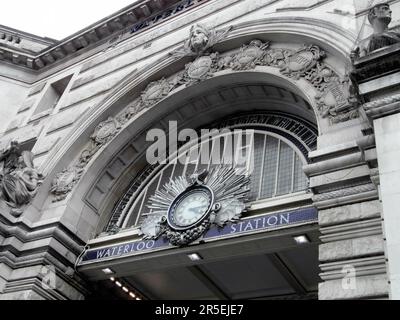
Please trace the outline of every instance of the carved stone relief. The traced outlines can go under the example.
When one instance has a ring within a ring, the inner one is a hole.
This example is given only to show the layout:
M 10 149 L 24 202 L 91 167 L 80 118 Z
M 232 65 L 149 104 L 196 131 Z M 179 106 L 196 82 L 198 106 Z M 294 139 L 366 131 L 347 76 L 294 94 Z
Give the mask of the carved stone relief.
M 213 73 L 217 71 L 218 53 L 214 53 L 210 55 L 198 57 L 196 60 L 191 63 L 186 65 L 185 72 L 182 79 L 181 78 L 181 83 L 185 83 L 187 86 L 193 84 L 203 81 L 212 77 Z
M 6 203 L 10 209 L 11 214 L 17 217 L 23 213 L 23 206 L 29 204 L 36 194 L 39 187 L 43 181 L 43 177 L 34 166 L 33 161 L 33 154 L 29 151 L 21 151 L 21 145 L 16 141 L 12 141 L 9 148 L 0 152 L 0 200 Z
M 320 60 L 326 56 L 325 52 L 315 45 L 304 45 L 304 47 L 291 54 L 288 55 L 280 67 L 280 72 L 288 77 L 297 79 L 297 81 L 301 77 L 305 77 L 307 73 L 315 67 Z
M 267 52 L 266 50 L 270 44 L 269 42 L 265 43 L 259 40 L 252 40 L 249 45 L 245 45 L 241 47 L 240 52 L 233 56 L 230 66 L 233 70 L 243 70 L 254 69 L 258 65 L 262 65 L 262 61 Z
M 115 136 L 121 128 L 121 125 L 116 118 L 109 117 L 106 121 L 101 122 L 95 129 L 90 138 L 91 139 L 86 149 L 84 149 L 75 163 L 61 172 L 57 174 L 53 180 L 50 191 L 54 195 L 53 202 L 65 200 L 68 194 L 79 180 L 83 173 L 84 169 L 92 158 L 98 151 L 103 146 Z
M 53 202 L 64 200 L 72 189 L 75 184 L 79 179 L 83 172 L 83 169 L 78 167 L 71 167 L 63 170 L 62 172 L 58 173 L 53 181 L 51 188 L 51 192 L 55 195 Z
M 190 177 L 181 176 L 165 184 L 161 190 L 157 190 L 150 198 L 150 203 L 148 207 L 151 211 L 147 214 L 145 219 L 140 226 L 140 232 L 144 239 L 156 239 L 163 235 L 173 246 L 185 246 L 198 239 L 213 225 L 222 227 L 231 222 L 235 222 L 239 220 L 246 209 L 245 201 L 249 191 L 250 177 L 246 174 L 246 170 L 238 170 L 238 168 L 219 166 L 208 171 L 196 172 Z M 176 228 L 173 223 L 174 207 L 172 204 L 185 197 L 185 194 L 189 194 L 197 189 L 202 190 L 203 187 L 210 192 L 209 207 L 206 211 L 206 215 L 193 225 L 181 228 Z
M 173 56 L 179 58 L 186 56 L 199 56 L 204 54 L 216 44 L 220 42 L 227 37 L 228 33 L 232 30 L 232 27 L 228 27 L 220 30 L 210 29 L 203 25 L 199 24 L 194 24 L 190 30 L 189 39 L 184 43 L 183 48 L 180 48 L 170 53 Z

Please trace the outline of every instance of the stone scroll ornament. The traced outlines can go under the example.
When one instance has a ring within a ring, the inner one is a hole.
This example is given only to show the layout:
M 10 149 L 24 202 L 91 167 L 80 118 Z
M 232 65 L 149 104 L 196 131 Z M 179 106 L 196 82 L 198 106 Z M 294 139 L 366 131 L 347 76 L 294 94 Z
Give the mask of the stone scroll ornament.
M 197 172 L 188 178 L 183 176 L 175 178 L 168 183 L 151 197 L 148 207 L 151 211 L 146 216 L 140 227 L 143 238 L 149 240 L 164 237 L 174 246 L 185 246 L 201 238 L 211 226 L 224 227 L 227 223 L 238 221 L 246 209 L 245 203 L 249 189 L 250 177 L 244 173 L 245 169 L 236 169 L 225 166 L 218 166 L 208 171 Z
M 0 201 L 5 202 L 10 209 L 10 213 L 16 217 L 19 217 L 23 212 L 23 207 L 29 204 L 36 194 L 39 187 L 43 181 L 43 177 L 34 166 L 33 161 L 33 153 L 29 151 L 23 151 L 20 144 L 16 141 L 12 141 L 9 148 L 0 152 Z
M 277 68 L 282 75 L 293 80 L 305 80 L 317 89 L 315 100 L 321 117 L 329 119 L 331 123 L 345 122 L 358 117 L 358 100 L 351 82 L 348 76 L 340 77 L 331 67 L 324 63 L 326 53 L 316 45 L 304 45 L 297 50 L 276 47 L 269 41 L 255 39 L 235 50 L 222 54 L 213 51 L 213 46 L 227 37 L 233 27 L 229 27 L 221 30 L 213 30 L 197 23 L 190 30 L 189 40 L 185 41 L 182 47 L 169 54 L 178 59 L 185 57 L 193 57 L 192 61 L 186 65 L 184 70 L 167 79 L 165 78 L 149 83 L 139 97 L 128 106 L 119 114 L 115 118 L 111 117 L 99 124 L 90 138 L 89 144 L 75 163 L 58 174 L 54 180 L 51 191 L 55 196 L 53 200 L 58 201 L 65 199 L 81 176 L 87 164 L 100 148 L 106 144 L 131 120 L 133 116 L 146 109 L 151 108 L 170 95 L 172 91 L 182 86 L 190 86 L 214 77 L 217 72 L 225 70 L 240 72 L 254 69 L 258 66 L 265 66 Z

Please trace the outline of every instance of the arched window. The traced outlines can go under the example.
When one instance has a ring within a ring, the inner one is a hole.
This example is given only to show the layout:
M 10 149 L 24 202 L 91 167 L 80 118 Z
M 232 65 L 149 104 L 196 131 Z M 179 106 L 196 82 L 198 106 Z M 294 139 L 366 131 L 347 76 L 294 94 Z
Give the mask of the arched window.
M 143 173 L 145 178 L 138 178 L 117 206 L 120 210 L 118 215 L 116 210 L 108 226 L 117 224 L 123 228 L 127 228 L 138 225 L 152 211 L 149 207 L 151 197 L 168 182 L 181 176 L 189 176 L 194 173 L 220 165 L 245 166 L 251 180 L 249 198 L 250 203 L 257 201 L 265 201 L 306 191 L 308 187 L 308 180 L 302 169 L 303 165 L 307 163 L 307 155 L 316 141 L 316 131 L 307 128 L 307 124 L 297 121 L 293 124 L 276 117 L 271 126 L 267 125 L 259 126 L 253 122 L 244 126 L 240 125 L 240 130 L 234 130 L 235 126 L 230 126 L 229 130 L 223 130 L 206 138 L 202 137 L 195 143 L 183 145 L 176 154 L 170 157 L 167 164 L 157 166 L 151 170 L 151 174 Z M 293 134 L 294 129 L 300 136 Z M 309 141 L 309 146 L 303 141 Z

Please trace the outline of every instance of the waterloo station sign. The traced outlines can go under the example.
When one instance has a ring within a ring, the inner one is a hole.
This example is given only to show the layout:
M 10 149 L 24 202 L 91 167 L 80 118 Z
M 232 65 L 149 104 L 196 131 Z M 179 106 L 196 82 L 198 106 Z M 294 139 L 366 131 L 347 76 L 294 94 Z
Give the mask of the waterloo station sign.
M 222 228 L 217 227 L 213 227 L 208 230 L 203 237 L 202 240 L 207 242 L 225 239 L 233 237 L 247 236 L 252 234 L 308 224 L 316 223 L 318 220 L 318 214 L 316 208 L 303 208 L 297 210 L 248 218 L 244 219 L 237 223 L 231 223 Z M 157 240 L 134 240 L 115 244 L 108 246 L 88 249 L 83 255 L 78 265 L 84 265 L 104 261 L 128 257 L 163 250 L 173 249 L 177 247 L 171 245 L 164 237 Z

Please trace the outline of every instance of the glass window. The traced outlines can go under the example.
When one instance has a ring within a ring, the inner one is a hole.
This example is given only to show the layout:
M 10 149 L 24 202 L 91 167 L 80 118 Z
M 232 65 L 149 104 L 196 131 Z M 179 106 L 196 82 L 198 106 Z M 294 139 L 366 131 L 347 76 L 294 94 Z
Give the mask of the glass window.
M 127 227 L 140 223 L 147 213 L 152 212 L 152 209 L 148 207 L 150 197 L 172 179 L 184 175 L 189 176 L 195 172 L 210 168 L 235 158 L 235 154 L 246 155 L 246 162 L 253 161 L 250 190 L 249 201 L 254 201 L 272 198 L 306 190 L 308 186 L 308 180 L 302 169 L 303 161 L 300 152 L 296 150 L 284 139 L 265 131 L 255 131 L 251 143 L 250 152 L 244 153 L 244 148 L 238 149 L 238 144 L 233 132 L 231 137 L 214 136 L 207 141 L 192 147 L 189 152 L 182 152 L 179 157 L 180 161 L 165 166 L 153 177 L 145 188 L 138 194 L 127 219 Z M 209 153 L 205 158 L 199 150 L 205 150 Z M 242 136 L 243 144 L 246 138 Z

